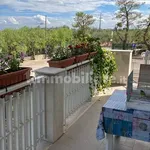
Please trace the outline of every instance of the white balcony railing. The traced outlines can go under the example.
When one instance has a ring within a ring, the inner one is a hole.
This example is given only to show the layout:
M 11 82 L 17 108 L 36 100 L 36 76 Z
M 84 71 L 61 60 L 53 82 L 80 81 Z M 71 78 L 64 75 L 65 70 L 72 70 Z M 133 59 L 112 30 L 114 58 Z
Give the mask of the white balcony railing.
M 91 96 L 89 88 L 90 72 L 91 71 L 90 66 L 90 62 L 88 61 L 86 61 L 83 63 L 78 64 L 78 66 L 75 65 L 67 68 L 66 71 L 66 76 L 70 78 L 68 79 L 71 79 L 71 82 L 65 83 L 65 92 L 64 96 L 65 96 L 64 100 L 65 115 L 64 113 L 65 119 L 69 117 L 72 114 L 80 107 L 85 103 L 90 100 Z
M 27 82 L 13 86 L 7 89 L 7 93 L 4 89 L 0 91 L 1 94 L 0 103 L 0 150 L 36 150 L 36 148 L 38 144 L 41 140 L 45 138 L 45 109 L 44 84 L 40 84 L 40 80 L 44 78 L 42 77 L 43 78 L 38 78 L 37 77 L 36 82 L 31 80 Z

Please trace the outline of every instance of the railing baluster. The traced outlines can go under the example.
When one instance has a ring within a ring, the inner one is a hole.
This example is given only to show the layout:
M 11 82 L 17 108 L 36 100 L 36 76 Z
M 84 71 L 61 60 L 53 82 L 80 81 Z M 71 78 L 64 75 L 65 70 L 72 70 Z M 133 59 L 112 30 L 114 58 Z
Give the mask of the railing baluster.
M 67 99 L 66 90 L 66 85 L 64 81 L 64 102 L 63 111 L 64 109 L 63 114 L 63 126 L 65 126 L 66 122 L 66 97 Z M 67 73 L 66 71 L 64 77 L 68 74 Z
M 12 125 L 13 125 L 12 122 L 12 107 L 13 109 L 12 102 L 12 95 L 10 96 L 8 96 L 7 111 L 7 117 L 6 115 L 7 120 L 8 134 L 8 150 L 13 150 L 13 138 Z
M 22 146 L 21 145 L 22 149 L 23 150 L 25 150 L 26 149 L 25 144 L 25 139 L 26 141 L 25 134 L 25 108 L 26 94 L 25 89 L 24 89 L 22 94 L 21 103 L 21 111 L 22 109 L 21 114 L 21 125 L 22 125 L 21 129 L 22 139 L 22 144 L 21 142 Z
M 76 95 L 76 84 L 72 82 L 71 81 L 72 87 L 72 93 L 71 106 L 71 113 L 73 113 L 74 109 L 74 104 L 73 106 Z M 72 77 L 70 78 L 73 78 L 76 74 L 76 69 L 75 67 L 72 71 Z
M 27 109 L 26 115 L 27 119 L 26 117 L 27 121 L 27 144 L 28 148 L 31 148 L 31 108 L 30 110 L 31 106 L 31 99 L 30 101 L 31 96 L 30 93 L 31 95 L 30 89 L 31 91 L 30 87 L 27 87 L 27 94 L 26 103 L 27 101 L 26 106 L 26 111 Z
M 15 144 L 14 142 L 16 150 L 19 150 L 19 115 L 18 117 L 19 105 L 18 107 L 20 98 L 19 93 L 19 92 L 18 92 L 14 94 L 13 100 L 13 104 L 14 108 L 13 106 L 14 110 L 14 128 L 15 132 L 14 130 L 15 134 L 15 138 L 14 136 Z
M 83 103 L 84 103 L 88 100 L 86 100 L 87 90 L 85 82 L 83 85 L 84 87 L 84 99 Z M 86 71 L 87 67 L 87 64 L 86 66 L 85 64 L 84 69 L 85 74 L 87 70 Z M 85 77 L 85 76 L 84 75 L 84 77 Z
M 25 149 L 28 149 L 28 135 L 29 137 L 28 132 L 28 120 L 27 113 L 27 109 L 28 105 L 27 107 L 28 92 L 27 88 L 25 89 L 25 93 L 24 106 L 24 113 L 25 121 L 24 125 L 25 133 Z
M 82 84 L 80 84 L 80 86 L 82 93 L 81 98 L 80 96 L 81 102 L 81 106 L 83 104 L 84 94 L 84 85 Z M 85 65 L 81 66 L 81 70 L 79 71 L 84 72 L 84 66 Z
M 75 108 L 76 109 L 79 107 L 80 103 L 80 92 L 79 94 L 81 82 L 80 82 L 78 83 L 77 84 L 77 89 L 75 90 L 77 90 L 76 94 L 77 96 L 75 100 L 76 101 L 75 105 L 76 103 Z M 77 75 L 81 80 L 81 78 L 80 65 L 77 70 Z
M 80 92 L 82 92 L 80 88 L 81 84 L 82 84 L 81 77 L 81 66 L 79 66 L 78 71 L 78 76 L 80 79 L 80 81 L 77 85 L 77 96 L 78 100 L 76 100 L 76 108 L 78 108 L 80 106 L 80 102 L 81 96 Z
M 40 112 L 41 116 L 41 122 L 40 127 L 41 125 L 41 130 L 42 138 L 46 139 L 45 138 L 45 79 L 42 78 L 40 81 L 42 82 L 40 82 L 41 84 L 41 91 L 42 91 L 40 99 L 41 105 L 41 114 Z M 44 79 L 44 83 L 43 81 Z
M 74 100 L 74 104 L 73 111 L 75 111 L 77 107 L 78 101 L 79 100 L 78 97 L 79 96 L 78 93 L 78 87 L 79 83 L 74 83 L 75 85 L 75 94 L 73 102 Z M 79 68 L 77 67 L 75 72 L 75 76 L 79 77 Z
M 73 111 L 73 102 L 75 94 L 75 86 L 72 81 L 71 81 L 70 85 L 71 83 L 71 92 L 70 95 L 71 93 L 70 97 L 71 95 L 70 103 L 71 101 L 70 106 L 70 111 L 72 115 Z M 75 68 L 72 70 L 70 70 L 71 74 L 71 79 L 73 78 L 75 72 Z
M 40 111 L 41 107 L 40 106 L 40 99 L 41 93 L 40 88 L 41 90 L 40 84 L 37 84 L 37 91 L 36 95 L 37 93 L 36 99 L 37 97 L 37 123 L 40 125 Z M 40 126 L 38 126 L 37 125 L 38 131 L 38 142 L 39 142 L 41 135 Z M 39 93 L 39 91 L 40 91 L 40 92 Z
M 0 98 L 0 150 L 6 150 L 6 140 L 5 125 L 5 110 L 6 112 L 5 105 L 5 99 L 3 98 L 4 99 Z
M 69 83 L 65 83 L 65 93 L 66 97 L 65 98 L 66 102 L 65 103 L 66 117 L 68 117 L 69 111 L 69 94 L 70 96 L 69 90 L 70 90 L 69 86 L 70 84 Z M 69 76 L 69 72 L 67 72 L 67 76 Z
M 69 114 L 68 112 L 69 116 L 71 113 L 71 106 L 72 92 L 73 92 L 72 89 L 72 83 L 66 83 L 69 84 L 69 98 L 68 103 L 69 101 L 68 106 L 68 110 Z M 72 76 L 72 72 L 70 70 L 69 72 L 69 76 L 71 77 Z
M 36 88 L 34 83 L 32 86 L 31 84 L 31 96 L 32 94 L 31 99 L 31 140 L 32 150 L 36 150 L 36 129 L 35 131 L 36 122 L 35 124 L 36 118 L 35 119 L 36 116 L 36 107 L 35 102 L 36 104 L 36 96 L 37 98 L 36 93 Z
M 72 112 L 72 103 L 74 91 L 74 86 L 72 82 L 70 82 L 70 88 L 71 92 L 70 93 L 69 106 L 69 113 L 71 116 Z M 70 74 L 71 72 L 71 74 L 70 78 L 71 76 L 72 78 L 74 70 L 75 69 L 71 70 Z
M 80 107 L 82 99 L 83 94 L 82 91 L 82 83 L 80 81 L 78 91 L 79 91 L 78 96 L 78 100 L 79 98 L 78 103 L 78 107 Z M 81 79 L 82 73 L 82 66 L 80 66 L 79 69 L 79 75 Z M 80 94 L 81 91 L 82 94 Z

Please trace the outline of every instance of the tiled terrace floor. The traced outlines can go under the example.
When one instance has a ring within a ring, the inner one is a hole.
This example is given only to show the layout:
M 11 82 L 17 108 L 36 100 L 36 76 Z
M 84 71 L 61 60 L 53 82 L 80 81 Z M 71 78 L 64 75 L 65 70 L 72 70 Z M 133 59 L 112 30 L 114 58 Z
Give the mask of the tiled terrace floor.
M 96 129 L 99 118 L 99 115 L 102 107 L 105 103 L 108 100 L 109 96 L 104 96 L 100 98 L 100 100 L 95 103 L 78 121 L 70 127 L 68 131 L 54 144 L 49 147 L 48 150 L 105 150 L 105 139 L 101 141 L 97 141 L 96 138 Z M 145 142 L 124 138 L 120 137 L 122 138 L 114 138 L 114 150 L 150 150 L 150 144 Z

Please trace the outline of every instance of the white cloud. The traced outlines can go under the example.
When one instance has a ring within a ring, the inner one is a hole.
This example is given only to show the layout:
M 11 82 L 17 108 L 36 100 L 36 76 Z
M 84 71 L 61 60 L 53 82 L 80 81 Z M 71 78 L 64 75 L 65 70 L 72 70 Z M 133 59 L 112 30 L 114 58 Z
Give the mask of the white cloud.
M 56 18 L 56 17 L 48 17 L 47 19 L 47 23 L 48 27 L 56 27 L 64 25 L 67 25 L 71 27 L 73 22 L 73 17 L 76 11 L 95 11 L 92 14 L 96 20 L 94 26 L 98 28 L 99 21 L 99 17 L 100 11 L 99 7 L 105 5 L 115 5 L 115 0 L 0 0 L 0 5 L 5 5 L 12 9 L 19 14 L 19 12 L 22 12 L 27 10 L 35 13 L 36 11 L 44 13 L 44 12 L 50 14 L 57 13 L 57 17 L 60 14 L 60 17 Z M 28 16 L 18 16 L 10 17 L 0 16 L 0 23 L 2 27 L 2 28 L 9 27 L 13 27 L 30 26 L 36 27 L 37 25 L 43 26 L 45 22 L 45 16 L 39 14 L 38 15 L 32 16 L 26 17 Z M 113 28 L 116 22 L 116 19 L 114 19 L 114 13 L 116 12 L 110 13 L 108 10 L 108 13 L 103 13 L 102 18 L 102 27 L 105 28 Z M 150 0 L 136 0 L 139 2 L 145 2 L 146 4 L 150 4 Z M 62 13 L 68 13 L 68 17 L 62 18 Z M 141 12 L 144 13 L 144 16 L 150 12 Z M 70 13 L 71 11 L 72 16 L 69 17 Z M 140 10 L 135 10 L 138 11 Z
M 16 0 L 0 0 L 0 5 L 10 4 L 11 3 L 16 2 Z
M 44 17 L 46 16 L 41 15 L 37 15 L 33 17 L 39 24 L 44 24 L 45 22 L 45 18 L 47 23 L 49 26 L 50 22 L 49 20 Z
M 17 11 L 23 11 L 27 10 L 34 11 L 38 11 L 50 13 L 57 13 L 68 12 L 85 11 L 95 10 L 96 9 L 103 5 L 115 5 L 115 0 L 0 0 L 0 5 L 7 5 L 11 8 Z M 150 0 L 137 0 L 135 1 L 141 2 L 145 2 L 145 4 L 150 4 Z
M 35 16 L 28 17 L 24 16 L 17 16 L 16 15 L 15 20 L 20 23 L 19 24 L 15 24 L 11 22 L 10 21 L 10 17 L 5 16 L 1 17 L 0 18 L 0 29 L 9 28 L 17 28 L 25 26 L 34 27 L 39 27 L 37 26 L 44 27 L 45 23 L 45 17 L 41 15 L 37 15 Z M 57 18 L 47 17 L 47 25 L 48 29 L 50 27 L 59 27 L 65 25 L 70 26 L 68 27 L 72 27 L 73 19 L 71 18 L 63 18 L 61 17 Z M 6 21 L 7 23 L 4 22 Z
M 10 7 L 16 10 L 17 11 L 26 11 L 24 10 L 38 11 L 52 13 L 70 12 L 83 11 L 95 10 L 97 8 L 102 5 L 113 5 L 116 3 L 112 0 L 68 0 L 33 0 L 24 1 L 10 0 L 3 0 L 0 2 L 0 6 L 2 4 L 6 4 Z
M 39 27 L 44 27 L 45 20 L 45 16 L 39 15 L 37 15 L 35 16 L 28 17 L 24 16 L 17 16 L 16 15 L 15 20 L 20 23 L 18 24 L 13 24 L 8 21 L 8 17 L 0 17 L 1 30 L 2 28 L 6 28 L 10 27 L 13 28 L 27 26 L 32 27 L 36 27 L 41 26 Z M 74 22 L 73 18 L 75 17 L 73 16 L 72 16 L 68 18 L 58 17 L 47 17 L 47 27 L 59 27 L 65 25 L 72 27 L 72 25 Z M 106 12 L 108 13 L 102 13 L 102 20 L 101 25 L 102 23 L 102 28 L 109 28 L 113 29 L 114 28 L 116 23 L 117 23 L 117 19 L 115 19 L 115 15 L 110 12 Z M 94 27 L 98 28 L 99 26 L 99 22 L 100 18 L 99 17 L 99 13 L 95 13 L 95 12 L 92 14 L 96 20 L 93 26 Z M 144 18 L 147 16 L 143 15 L 143 19 Z M 42 23 L 44 24 L 41 24 Z
M 17 24 L 16 25 L 20 23 L 13 17 L 8 17 L 8 21 L 13 24 Z
M 1 19 L 0 24 L 7 24 L 7 21 L 6 20 L 2 20 Z

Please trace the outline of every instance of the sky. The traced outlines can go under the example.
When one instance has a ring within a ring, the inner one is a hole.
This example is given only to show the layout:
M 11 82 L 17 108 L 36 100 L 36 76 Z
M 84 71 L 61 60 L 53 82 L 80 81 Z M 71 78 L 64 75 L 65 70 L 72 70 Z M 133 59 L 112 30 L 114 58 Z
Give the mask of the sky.
M 65 25 L 72 27 L 72 26 L 76 12 L 82 11 L 88 14 L 89 14 L 93 15 L 96 21 L 93 25 L 93 27 L 99 28 L 99 20 L 100 12 L 102 15 L 102 28 L 114 28 L 115 25 L 117 21 L 114 17 L 114 15 L 117 11 L 118 9 L 115 4 L 115 0 L 0 0 L 0 30 L 7 28 L 19 28 L 24 26 L 35 27 L 44 27 L 45 20 L 45 16 L 47 16 L 47 26 L 50 27 L 57 27 Z M 145 3 L 139 10 L 135 10 L 142 13 L 144 18 L 150 14 L 150 0 L 137 0 L 135 1 L 141 2 L 145 2 Z

